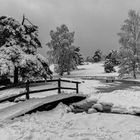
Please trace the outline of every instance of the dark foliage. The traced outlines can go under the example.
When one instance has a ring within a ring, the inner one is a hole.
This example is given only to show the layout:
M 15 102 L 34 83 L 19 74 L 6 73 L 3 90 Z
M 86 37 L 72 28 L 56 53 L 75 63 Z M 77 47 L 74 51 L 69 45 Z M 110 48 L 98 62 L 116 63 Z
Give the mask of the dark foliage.
M 102 54 L 101 50 L 96 50 L 93 57 L 93 62 L 97 62 L 101 61 L 102 55 Z
M 106 73 L 116 72 L 115 71 L 114 66 L 116 66 L 120 64 L 118 57 L 118 52 L 113 50 L 110 52 L 109 53 L 105 58 L 104 69 Z

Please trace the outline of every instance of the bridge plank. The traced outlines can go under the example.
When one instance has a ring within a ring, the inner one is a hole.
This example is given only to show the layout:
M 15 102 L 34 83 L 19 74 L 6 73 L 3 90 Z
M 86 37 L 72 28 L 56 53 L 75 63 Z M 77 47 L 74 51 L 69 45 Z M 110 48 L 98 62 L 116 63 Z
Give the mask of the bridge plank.
M 60 102 L 61 102 L 65 99 L 69 99 L 73 97 L 75 98 L 79 98 L 80 97 L 84 99 L 86 98 L 86 96 L 81 94 L 70 94 L 60 93 L 62 94 L 53 95 L 43 98 L 37 98 L 37 99 L 35 98 L 28 100 L 19 103 L 8 107 L 0 110 L 0 121 L 3 121 L 8 119 L 12 119 L 19 116 L 23 115 L 44 105 L 48 104 L 52 104 L 57 101 Z

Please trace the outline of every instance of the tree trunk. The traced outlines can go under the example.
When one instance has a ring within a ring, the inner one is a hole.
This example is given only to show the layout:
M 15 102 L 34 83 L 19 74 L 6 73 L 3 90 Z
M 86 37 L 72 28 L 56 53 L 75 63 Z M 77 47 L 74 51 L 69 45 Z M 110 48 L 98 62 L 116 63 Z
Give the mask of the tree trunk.
M 133 70 L 133 78 L 136 79 L 136 63 L 134 61 Z
M 70 75 L 70 66 L 67 66 L 67 75 Z M 70 62 L 69 63 L 70 65 Z
M 67 71 L 67 75 L 70 75 L 70 71 Z
M 14 84 L 17 84 L 18 82 L 18 67 L 15 67 L 14 74 Z
M 63 76 L 63 71 L 60 71 L 59 75 L 62 76 Z
M 133 74 L 134 79 L 138 78 L 136 77 L 136 73 L 134 69 Z
M 70 75 L 70 72 L 68 70 L 67 74 Z

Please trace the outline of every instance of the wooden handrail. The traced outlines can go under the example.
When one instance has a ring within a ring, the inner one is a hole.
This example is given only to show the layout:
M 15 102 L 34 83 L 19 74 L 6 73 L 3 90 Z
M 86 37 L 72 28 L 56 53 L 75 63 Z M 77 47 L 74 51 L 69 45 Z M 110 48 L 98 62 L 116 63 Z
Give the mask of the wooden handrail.
M 80 84 L 82 82 L 76 81 L 74 81 L 62 79 L 60 80 L 64 82 L 75 83 L 79 83 Z
M 18 84 L 18 86 L 22 86 L 24 85 L 26 89 L 26 92 L 21 93 L 16 95 L 12 95 L 8 97 L 1 99 L 0 98 L 0 103 L 8 100 L 13 100 L 18 97 L 25 95 L 26 95 L 26 97 L 27 101 L 30 97 L 29 95 L 34 93 L 45 92 L 45 91 L 58 90 L 58 93 L 61 93 L 61 89 L 76 90 L 76 94 L 77 93 L 79 92 L 78 85 L 81 83 L 77 81 L 75 81 L 65 80 L 60 78 L 58 79 L 48 80 L 45 82 L 58 82 L 58 87 L 53 88 L 45 89 L 38 90 L 30 91 L 30 84 L 34 83 L 32 82 L 27 81 L 27 82 L 22 84 Z M 61 82 L 65 82 L 74 83 L 76 84 L 76 88 L 65 87 L 61 87 Z M 14 87 L 16 87 L 15 85 Z M 12 86 L 11 87 L 12 89 Z

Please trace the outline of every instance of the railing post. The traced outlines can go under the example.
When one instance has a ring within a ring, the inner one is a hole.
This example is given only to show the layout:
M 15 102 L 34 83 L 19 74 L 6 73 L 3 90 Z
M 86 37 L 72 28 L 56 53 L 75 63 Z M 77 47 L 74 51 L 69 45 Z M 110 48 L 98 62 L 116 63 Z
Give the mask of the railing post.
M 79 91 L 78 86 L 79 83 L 77 81 L 76 86 L 76 93 L 80 92 Z
M 26 99 L 28 100 L 30 98 L 29 95 L 29 80 L 27 80 L 26 85 Z
M 61 79 L 59 77 L 58 82 L 58 94 L 61 93 Z

